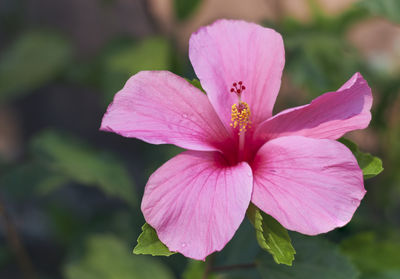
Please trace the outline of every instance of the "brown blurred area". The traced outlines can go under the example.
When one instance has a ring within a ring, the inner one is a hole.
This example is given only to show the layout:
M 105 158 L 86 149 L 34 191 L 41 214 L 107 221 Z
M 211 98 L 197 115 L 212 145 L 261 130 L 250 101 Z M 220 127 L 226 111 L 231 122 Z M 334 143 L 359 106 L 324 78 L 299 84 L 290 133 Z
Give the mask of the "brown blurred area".
M 278 22 L 285 17 L 292 17 L 303 22 L 308 22 L 311 18 L 311 14 L 309 1 L 305 0 L 251 0 L 247 1 L 235 0 L 205 0 L 190 19 L 182 23 L 176 23 L 172 8 L 173 0 L 150 0 L 152 13 L 154 14 L 160 26 L 167 32 L 176 32 L 183 47 L 186 47 L 190 34 L 198 28 L 211 22 L 219 18 L 240 19 L 259 23 L 266 20 L 274 22 Z M 326 13 L 334 15 L 340 13 L 349 7 L 358 0 L 339 0 L 335 1 L 325 0 L 318 0 L 318 2 Z

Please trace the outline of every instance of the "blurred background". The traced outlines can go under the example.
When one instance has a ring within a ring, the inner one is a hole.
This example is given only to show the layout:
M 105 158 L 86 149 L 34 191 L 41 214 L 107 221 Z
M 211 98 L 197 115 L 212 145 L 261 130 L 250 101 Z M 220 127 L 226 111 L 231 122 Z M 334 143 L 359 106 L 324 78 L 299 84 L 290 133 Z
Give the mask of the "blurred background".
M 199 27 L 220 18 L 242 19 L 256 22 L 275 29 L 282 34 L 287 52 L 282 86 L 274 112 L 307 103 L 322 93 L 336 90 L 356 72 L 360 71 L 372 87 L 374 96 L 373 117 L 369 128 L 346 136 L 358 144 L 361 150 L 381 157 L 386 171 L 366 182 L 367 195 L 350 224 L 320 237 L 307 238 L 291 233 L 297 254 L 294 267 L 290 268 L 275 264 L 270 256 L 259 248 L 255 240 L 253 229 L 246 219 L 232 241 L 214 260 L 216 265 L 257 263 L 257 267 L 215 272 L 212 278 L 334 278 L 400 279 L 400 25 L 400 0 L 386 0 L 159 0 L 1 0 L 0 5 L 0 279 L 49 279 L 202 278 L 205 264 L 188 260 L 178 254 L 167 258 L 133 255 L 132 251 L 144 220 L 139 208 L 144 186 L 151 173 L 181 150 L 172 146 L 157 146 L 98 131 L 103 113 L 113 96 L 130 76 L 141 70 L 169 70 L 188 79 L 196 78 L 187 56 L 189 35 Z

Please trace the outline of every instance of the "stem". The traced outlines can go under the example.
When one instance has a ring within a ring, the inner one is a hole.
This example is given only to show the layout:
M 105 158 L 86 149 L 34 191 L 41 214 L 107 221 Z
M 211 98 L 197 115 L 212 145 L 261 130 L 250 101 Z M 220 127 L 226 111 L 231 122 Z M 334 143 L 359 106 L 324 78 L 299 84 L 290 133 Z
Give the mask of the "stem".
M 249 269 L 254 268 L 256 267 L 256 263 L 249 263 L 247 264 L 239 264 L 223 266 L 214 267 L 209 271 L 215 272 L 224 271 L 228 271 L 236 269 Z
M 249 269 L 254 268 L 256 267 L 256 263 L 238 264 L 222 266 L 213 267 L 214 257 L 214 255 L 210 255 L 206 260 L 205 265 L 205 270 L 202 279 L 208 279 L 211 273 L 215 272 L 230 271 L 236 269 Z
M 16 257 L 21 270 L 25 279 L 36 279 L 37 277 L 35 272 L 31 261 L 21 241 L 15 226 L 12 222 L 0 197 L 0 216 L 3 220 L 5 225 L 7 241 L 10 248 L 14 253 Z
M 208 261 L 207 259 L 205 263 L 206 264 L 204 274 L 203 273 L 202 279 L 208 279 L 209 276 L 212 269 L 212 265 L 214 257 L 215 256 L 211 255 L 208 257 Z
M 243 132 L 238 132 L 240 133 L 239 135 L 239 139 L 238 154 L 238 158 L 239 162 L 242 161 L 243 161 L 244 154 L 245 140 L 245 131 L 241 131 Z

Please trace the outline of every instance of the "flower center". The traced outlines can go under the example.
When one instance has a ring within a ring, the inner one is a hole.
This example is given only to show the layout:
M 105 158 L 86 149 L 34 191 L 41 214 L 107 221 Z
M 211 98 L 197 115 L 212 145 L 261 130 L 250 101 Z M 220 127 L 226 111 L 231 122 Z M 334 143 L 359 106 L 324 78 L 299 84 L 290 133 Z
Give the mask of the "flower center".
M 246 88 L 243 84 L 243 83 L 244 82 L 240 81 L 239 82 L 235 83 L 234 81 L 233 86 L 230 90 L 231 93 L 235 93 L 238 97 L 239 101 L 238 104 L 233 104 L 231 108 L 231 122 L 230 126 L 234 128 L 238 128 L 239 130 L 238 134 L 240 135 L 245 133 L 250 126 L 251 123 L 250 118 L 251 114 L 249 106 L 246 102 L 241 101 L 241 96 Z

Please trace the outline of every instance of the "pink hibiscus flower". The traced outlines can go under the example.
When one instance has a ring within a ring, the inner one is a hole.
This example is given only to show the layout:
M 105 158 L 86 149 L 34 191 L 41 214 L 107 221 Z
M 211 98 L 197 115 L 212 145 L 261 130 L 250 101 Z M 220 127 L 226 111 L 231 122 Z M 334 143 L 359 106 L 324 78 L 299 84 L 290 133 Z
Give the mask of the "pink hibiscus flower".
M 114 132 L 126 137 L 134 137 L 153 144 L 173 144 L 188 150 L 171 159 L 152 174 L 146 186 L 141 208 L 146 221 L 156 230 L 160 240 L 172 251 L 177 251 L 190 258 L 202 260 L 208 255 L 223 248 L 232 237 L 244 218 L 250 202 L 279 221 L 285 228 L 309 235 L 324 233 L 349 222 L 365 193 L 362 172 L 350 150 L 336 140 L 349 131 L 366 128 L 371 120 L 370 110 L 372 102 L 371 89 L 358 72 L 337 91 L 324 94 L 307 105 L 288 109 L 272 117 L 272 110 L 280 87 L 282 71 L 284 66 L 284 48 L 281 36 L 273 30 L 251 23 L 233 20 L 219 20 L 209 26 L 203 27 L 190 37 L 189 57 L 206 95 L 182 78 L 166 71 L 143 71 L 131 77 L 122 90 L 117 93 L 102 120 L 101 130 Z

